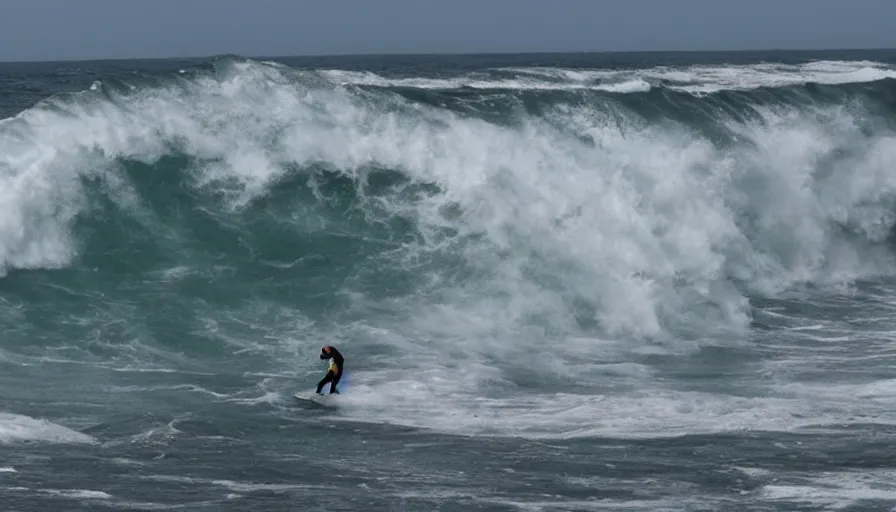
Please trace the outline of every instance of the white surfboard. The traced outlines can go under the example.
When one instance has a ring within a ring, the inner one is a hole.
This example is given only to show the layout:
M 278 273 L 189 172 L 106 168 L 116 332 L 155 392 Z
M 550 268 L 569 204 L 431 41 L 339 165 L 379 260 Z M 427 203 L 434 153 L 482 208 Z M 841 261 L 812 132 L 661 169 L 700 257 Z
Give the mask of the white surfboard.
M 300 401 L 309 402 L 326 407 L 335 407 L 334 399 L 334 395 L 319 395 L 313 392 L 309 392 L 303 393 L 299 392 L 294 394 L 293 396 Z

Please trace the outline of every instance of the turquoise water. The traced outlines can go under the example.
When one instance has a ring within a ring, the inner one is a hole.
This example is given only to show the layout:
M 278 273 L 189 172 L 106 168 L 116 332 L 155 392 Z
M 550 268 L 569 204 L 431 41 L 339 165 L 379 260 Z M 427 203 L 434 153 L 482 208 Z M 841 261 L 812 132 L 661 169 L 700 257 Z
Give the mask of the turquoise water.
M 262 60 L 228 56 L 205 60 L 0 64 L 0 435 L 0 499 L 11 510 L 809 510 L 896 507 L 895 468 L 886 448 L 894 437 L 894 251 L 896 52 L 366 57 Z M 298 403 L 292 394 L 311 391 L 327 367 L 317 356 L 322 345 L 336 345 L 345 356 L 347 372 L 335 409 Z

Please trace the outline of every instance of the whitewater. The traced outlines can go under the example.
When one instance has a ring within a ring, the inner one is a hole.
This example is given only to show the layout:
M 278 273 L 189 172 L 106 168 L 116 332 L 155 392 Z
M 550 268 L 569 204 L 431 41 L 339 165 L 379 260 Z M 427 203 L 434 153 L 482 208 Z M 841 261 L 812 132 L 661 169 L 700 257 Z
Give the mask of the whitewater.
M 876 510 L 896 507 L 892 444 L 896 439 L 896 245 L 896 52 L 772 52 L 727 54 L 539 55 L 252 59 L 234 56 L 189 60 L 0 64 L 0 494 L 9 510 Z M 322 345 L 335 345 L 346 358 L 346 374 L 332 408 L 296 402 L 293 393 L 311 391 L 327 367 L 317 356 Z

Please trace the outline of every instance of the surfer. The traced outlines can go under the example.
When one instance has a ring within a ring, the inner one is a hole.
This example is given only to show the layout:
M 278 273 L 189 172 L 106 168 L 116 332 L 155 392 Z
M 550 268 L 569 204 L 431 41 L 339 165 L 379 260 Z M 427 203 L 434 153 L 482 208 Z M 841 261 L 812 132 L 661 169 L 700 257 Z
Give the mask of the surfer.
M 316 393 L 321 394 L 322 388 L 328 383 L 330 383 L 330 394 L 339 394 L 336 387 L 342 376 L 343 370 L 344 359 L 340 352 L 335 347 L 329 346 L 324 346 L 321 351 L 320 360 L 330 360 L 326 374 L 320 382 L 318 383 Z

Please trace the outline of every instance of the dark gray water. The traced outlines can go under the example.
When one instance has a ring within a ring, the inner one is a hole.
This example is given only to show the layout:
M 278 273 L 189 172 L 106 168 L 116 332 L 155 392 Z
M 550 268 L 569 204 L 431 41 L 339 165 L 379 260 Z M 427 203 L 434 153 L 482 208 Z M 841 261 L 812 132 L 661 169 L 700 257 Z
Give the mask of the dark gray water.
M 0 439 L 0 504 L 13 511 L 102 510 L 884 510 L 896 508 L 896 371 L 896 256 L 891 235 L 896 216 L 896 84 L 896 52 L 814 53 L 461 56 L 262 60 L 227 57 L 205 60 L 0 64 Z M 329 408 L 295 400 L 292 394 L 310 392 L 326 368 L 316 354 L 327 343 L 346 354 L 346 377 Z

